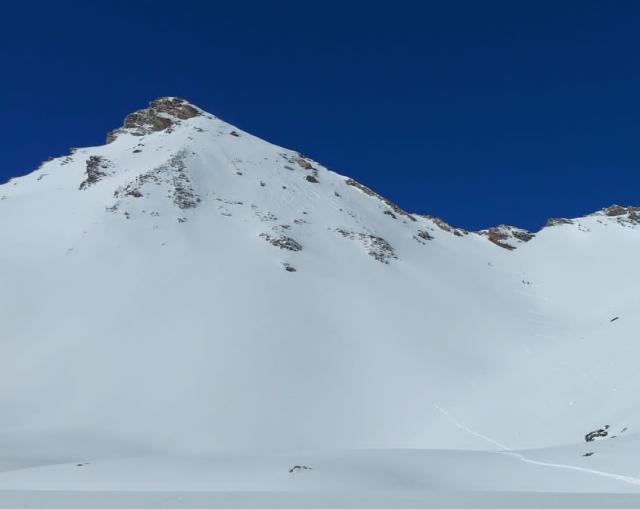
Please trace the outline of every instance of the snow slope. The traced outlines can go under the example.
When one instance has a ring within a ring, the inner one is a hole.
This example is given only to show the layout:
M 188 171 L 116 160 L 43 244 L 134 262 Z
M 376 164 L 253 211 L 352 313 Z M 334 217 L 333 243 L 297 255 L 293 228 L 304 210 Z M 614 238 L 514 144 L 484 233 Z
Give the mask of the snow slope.
M 517 463 L 517 457 L 496 456 L 495 451 L 584 446 L 584 434 L 608 424 L 607 435 L 633 436 L 640 424 L 637 332 L 640 328 L 637 261 L 640 257 L 640 221 L 637 209 L 614 207 L 574 220 L 555 220 L 535 235 L 507 225 L 474 234 L 453 228 L 437 218 L 407 213 L 367 188 L 298 153 L 261 140 L 179 99 L 166 97 L 129 116 L 103 146 L 78 149 L 0 187 L 0 451 L 5 451 L 7 469 L 112 456 L 116 471 L 118 458 L 208 454 L 262 454 L 361 449 L 456 449 L 475 458 L 479 453 L 483 464 Z M 30 469 L 0 475 L 0 487 L 15 489 L 29 485 Z M 621 450 L 604 467 L 633 478 Z M 580 466 L 595 463 L 597 455 L 579 458 Z M 47 444 L 30 453 L 29 443 Z M 592 474 L 568 472 L 583 480 Z

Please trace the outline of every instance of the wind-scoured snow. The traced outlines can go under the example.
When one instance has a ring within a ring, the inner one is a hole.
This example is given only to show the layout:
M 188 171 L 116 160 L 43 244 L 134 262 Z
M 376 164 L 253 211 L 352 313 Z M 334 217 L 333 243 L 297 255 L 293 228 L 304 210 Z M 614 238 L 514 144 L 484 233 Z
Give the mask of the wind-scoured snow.
M 406 211 L 366 187 L 297 152 L 267 143 L 177 98 L 164 98 L 129 116 L 123 127 L 111 132 L 106 145 L 76 150 L 0 187 L 0 471 L 1 490 L 93 490 L 272 491 L 340 489 L 546 491 L 640 491 L 634 464 L 640 420 L 637 330 L 640 324 L 637 278 L 640 255 L 640 209 L 615 206 L 581 218 L 554 220 L 536 234 L 505 225 L 473 234 L 451 226 L 439 219 Z M 585 442 L 585 434 L 608 426 L 598 442 Z M 307 463 L 314 469 L 287 471 Z

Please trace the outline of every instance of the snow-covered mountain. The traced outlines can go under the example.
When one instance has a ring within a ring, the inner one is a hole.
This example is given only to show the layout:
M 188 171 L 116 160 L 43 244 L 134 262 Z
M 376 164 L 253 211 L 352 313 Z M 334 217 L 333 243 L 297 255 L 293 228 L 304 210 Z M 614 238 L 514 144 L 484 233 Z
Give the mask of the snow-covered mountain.
M 407 212 L 366 187 L 297 152 L 267 143 L 178 98 L 163 98 L 126 117 L 124 125 L 108 134 L 106 145 L 72 150 L 72 154 L 44 162 L 35 172 L 0 185 L 0 436 L 7 443 L 33 443 L 34 437 L 59 437 L 68 452 L 85 443 L 125 444 L 130 449 L 187 453 L 207 451 L 396 448 L 490 450 L 552 447 L 583 443 L 586 433 L 603 428 L 603 435 L 631 435 L 640 428 L 638 353 L 639 312 L 640 208 L 614 206 L 581 218 L 552 220 L 536 234 L 505 225 L 475 233 L 452 227 L 440 219 Z

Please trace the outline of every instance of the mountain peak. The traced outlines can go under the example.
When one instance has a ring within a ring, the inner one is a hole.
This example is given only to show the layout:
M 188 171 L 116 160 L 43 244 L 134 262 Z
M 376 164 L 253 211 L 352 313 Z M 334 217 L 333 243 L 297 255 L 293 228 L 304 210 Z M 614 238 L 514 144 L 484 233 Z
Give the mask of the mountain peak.
M 141 109 L 127 115 L 124 120 L 123 126 L 108 133 L 106 143 L 112 143 L 121 133 L 126 132 L 135 136 L 140 136 L 169 129 L 181 120 L 184 120 L 198 116 L 202 114 L 201 110 L 182 98 L 168 96 L 170 97 L 161 97 L 150 102 L 147 108 Z
M 133 443 L 190 452 L 206 448 L 427 447 L 453 448 L 477 444 L 450 422 L 439 408 L 450 408 L 474 429 L 486 429 L 513 447 L 531 448 L 569 443 L 602 421 L 625 427 L 628 423 L 613 419 L 608 406 L 614 387 L 622 409 L 636 416 L 637 368 L 630 354 L 628 364 L 602 371 L 602 356 L 633 350 L 638 321 L 634 269 L 639 256 L 638 229 L 628 227 L 640 209 L 616 206 L 537 235 L 505 224 L 479 232 L 468 232 L 434 217 L 411 214 L 369 188 L 293 150 L 266 142 L 176 97 L 164 97 L 127 116 L 122 127 L 112 133 L 112 144 L 78 149 L 0 187 L 0 233 L 5 241 L 0 252 L 0 374 L 14 383 L 0 384 L 0 412 L 6 429 L 77 429 L 98 437 L 121 437 Z M 511 419 L 494 420 L 486 402 L 503 405 Z M 585 373 L 594 373 L 593 387 L 582 382 Z M 531 400 L 549 412 L 531 413 Z M 557 362 L 558 350 L 575 362 Z M 327 426 L 326 415 L 342 416 Z M 556 426 L 561 412 L 568 424 Z

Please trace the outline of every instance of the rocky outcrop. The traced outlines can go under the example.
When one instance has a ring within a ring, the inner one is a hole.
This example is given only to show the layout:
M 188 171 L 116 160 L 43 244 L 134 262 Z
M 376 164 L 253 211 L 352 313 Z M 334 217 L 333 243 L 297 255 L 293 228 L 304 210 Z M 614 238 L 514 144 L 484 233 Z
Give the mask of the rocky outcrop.
M 350 186 L 358 189 L 362 192 L 368 195 L 376 198 L 381 201 L 394 212 L 398 214 L 406 217 L 412 221 L 416 222 L 416 219 L 410 214 L 402 209 L 397 205 L 389 200 L 376 193 L 371 189 L 356 181 L 353 179 L 349 178 L 345 180 L 346 184 Z
M 311 172 L 312 173 L 304 178 L 309 182 L 314 183 L 319 183 L 318 177 L 319 175 L 319 170 L 305 157 L 302 154 L 298 153 L 295 155 L 284 153 L 279 154 L 288 162 L 295 165 L 296 164 L 304 170 Z M 289 165 L 285 165 L 284 168 L 290 171 L 295 171 L 295 168 Z
M 566 224 L 574 224 L 573 220 L 565 218 L 551 218 L 546 221 L 545 227 L 549 227 L 554 226 Z
M 413 237 L 413 239 L 420 243 L 421 244 L 425 245 L 427 241 L 430 241 L 434 239 L 434 238 L 429 232 L 425 230 L 419 229 Z
M 619 223 L 626 224 L 631 224 L 636 225 L 640 224 L 640 207 L 624 207 L 617 205 L 613 205 L 601 211 L 607 216 L 610 217 L 615 217 Z
M 624 226 L 633 226 L 640 225 L 640 207 L 628 206 L 622 206 L 614 204 L 591 214 L 586 217 L 596 217 L 598 216 L 612 220 Z M 567 224 L 575 224 L 575 220 L 563 218 L 550 218 L 544 226 L 548 227 Z
M 199 197 L 195 191 L 187 174 L 187 170 L 185 162 L 186 154 L 183 150 L 170 158 L 166 166 L 170 169 L 171 175 L 171 196 L 175 205 L 182 209 L 195 208 L 200 201 Z
M 112 131 L 107 136 L 107 143 L 113 142 L 119 134 L 126 132 L 135 136 L 141 136 L 155 132 L 167 130 L 181 121 L 195 117 L 201 114 L 199 110 L 183 99 L 174 97 L 164 97 L 155 100 L 149 103 L 149 107 L 129 114 L 125 119 L 122 127 Z
M 455 228 L 450 225 L 440 218 L 430 215 L 426 215 L 421 217 L 423 217 L 433 222 L 436 226 L 442 230 L 460 237 L 467 235 L 469 233 L 467 230 L 459 228 Z
M 593 216 L 603 216 L 614 220 L 619 224 L 626 227 L 640 225 L 640 207 L 627 206 L 627 207 L 614 204 L 593 214 Z
M 292 238 L 287 236 L 283 235 L 274 236 L 268 233 L 261 233 L 259 236 L 272 245 L 279 248 L 285 250 L 294 251 L 302 251 L 302 245 Z
M 297 471 L 309 470 L 313 470 L 313 468 L 309 466 L 305 465 L 295 465 L 289 469 L 289 473 L 293 473 Z
M 500 247 L 509 250 L 517 249 L 518 245 L 529 241 L 536 236 L 535 234 L 519 228 L 507 225 L 499 225 L 499 226 L 480 231 L 479 234 L 485 237 L 490 241 Z
M 304 169 L 307 170 L 312 170 L 314 169 L 313 165 L 300 154 L 298 157 L 294 158 L 295 162 Z
M 398 258 L 392 246 L 383 238 L 375 235 L 347 230 L 343 228 L 336 228 L 335 231 L 346 238 L 357 240 L 366 248 L 368 254 L 378 261 L 384 264 L 389 264 L 390 260 Z
M 615 204 L 611 206 L 602 210 L 602 211 L 606 216 L 613 217 L 621 216 L 627 214 L 628 209 L 624 207 Z
M 604 427 L 590 432 L 585 435 L 585 442 L 591 442 L 603 438 L 607 437 L 609 435 L 609 431 L 610 425 L 605 425 Z
M 109 174 L 109 170 L 113 167 L 113 163 L 107 159 L 101 156 L 90 156 L 86 163 L 86 176 L 84 181 L 80 184 L 79 189 L 84 190 L 94 185 Z
M 126 185 L 119 188 L 114 192 L 114 198 L 119 198 L 130 197 L 139 198 L 144 195 L 143 190 L 144 186 L 148 184 L 164 185 L 168 187 L 168 195 L 176 206 L 181 209 L 186 209 L 195 208 L 201 200 L 199 196 L 195 191 L 187 174 L 187 169 L 185 161 L 187 155 L 185 151 L 180 151 L 170 157 L 166 163 L 140 175 Z M 117 210 L 119 203 L 114 206 Z

